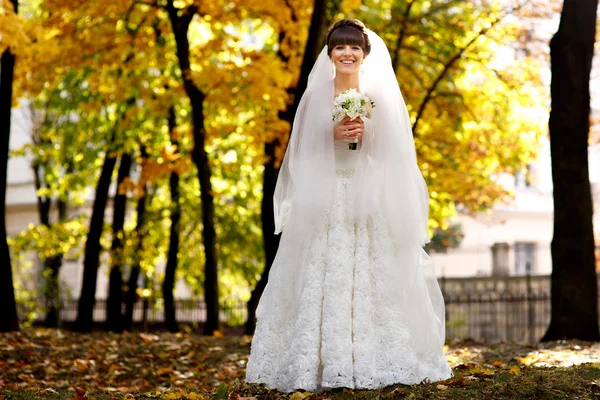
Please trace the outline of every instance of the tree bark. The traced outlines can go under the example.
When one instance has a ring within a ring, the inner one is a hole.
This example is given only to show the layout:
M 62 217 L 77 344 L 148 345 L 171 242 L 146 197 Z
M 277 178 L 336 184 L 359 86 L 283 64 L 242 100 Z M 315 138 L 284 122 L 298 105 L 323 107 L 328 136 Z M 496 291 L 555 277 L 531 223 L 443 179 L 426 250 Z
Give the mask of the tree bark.
M 252 291 L 251 296 L 247 304 L 247 311 L 248 315 L 245 326 L 245 334 L 249 335 L 253 335 L 256 325 L 256 310 L 260 299 L 268 281 L 268 276 L 278 248 L 281 236 L 275 234 L 273 195 L 275 188 L 277 177 L 275 150 L 280 143 L 276 142 L 265 143 L 265 154 L 269 157 L 267 162 L 264 164 L 263 181 L 263 197 L 261 205 L 261 217 L 265 256 L 265 267 L 258 282 Z
M 134 306 L 138 298 L 137 294 L 138 282 L 141 268 L 140 264 L 141 260 L 141 256 L 140 254 L 143 248 L 143 241 L 145 234 L 145 218 L 146 200 L 147 196 L 145 191 L 143 195 L 138 200 L 136 210 L 137 219 L 135 231 L 136 243 L 135 261 L 132 264 L 127 285 L 127 290 L 125 294 L 125 311 L 123 323 L 123 329 L 131 332 L 133 325 L 133 316 Z
M 46 272 L 45 303 L 46 313 L 44 321 L 44 326 L 50 328 L 57 328 L 61 326 L 60 315 L 61 304 L 60 295 L 59 273 L 62 265 L 63 258 L 62 254 L 57 256 L 44 260 L 44 268 Z
M 123 315 L 122 311 L 123 297 L 123 246 L 124 224 L 127 206 L 127 197 L 125 193 L 119 193 L 119 186 L 129 177 L 132 163 L 132 158 L 130 154 L 125 151 L 121 157 L 117 180 L 117 192 L 114 199 L 113 216 L 113 225 L 112 229 L 113 233 L 111 248 L 111 266 L 109 278 L 109 291 L 106 306 L 106 316 L 107 314 L 106 327 L 113 332 L 122 332 L 124 328 L 123 325 Z
M 164 301 L 166 326 L 169 332 L 178 332 L 178 325 L 176 319 L 176 314 L 174 296 L 174 291 L 176 271 L 178 263 L 179 243 L 180 242 L 179 233 L 180 220 L 181 214 L 179 186 L 180 176 L 174 169 L 170 176 L 171 210 L 170 217 L 171 221 L 170 234 L 170 239 L 168 252 L 168 256 L 162 288 Z M 171 106 L 169 120 L 169 126 L 170 132 L 173 132 L 175 125 L 175 117 L 174 110 Z M 172 144 L 177 147 L 178 144 L 177 140 L 172 139 Z
M 554 234 L 551 246 L 553 267 L 551 289 L 551 324 L 542 340 L 575 339 L 600 341 L 598 319 L 598 292 L 595 265 L 592 200 L 589 180 L 588 159 L 588 146 L 590 123 L 590 75 L 594 48 L 598 0 L 564 0 L 559 29 L 550 42 L 552 78 L 551 85 L 552 106 L 549 123 L 553 185 L 554 189 Z
M 261 206 L 261 214 L 262 230 L 265 253 L 265 267 L 258 282 L 252 292 L 251 297 L 247 304 L 248 317 L 245 326 L 245 333 L 249 335 L 254 333 L 256 321 L 256 308 L 268 281 L 268 276 L 280 242 L 280 235 L 274 235 L 275 230 L 273 198 L 279 169 L 276 165 L 276 152 L 281 143 L 277 139 L 266 143 L 264 149 L 267 160 L 264 165 L 263 182 L 263 196 Z M 288 109 L 281 113 L 280 117 L 292 124 L 297 109 L 301 98 L 306 89 L 310 72 L 324 44 L 327 30 L 327 0 L 315 0 L 308 37 L 305 49 L 298 83 L 295 89 L 294 101 Z M 339 7 L 338 1 L 332 4 L 334 8 Z M 284 57 L 280 53 L 280 58 Z
M 58 295 L 58 283 L 57 278 L 59 265 L 56 265 L 54 259 L 44 259 L 44 271 L 47 275 L 44 282 L 43 292 L 45 303 L 44 307 L 46 311 L 46 316 L 44 322 L 45 326 L 50 327 L 57 327 L 59 323 L 59 317 L 56 302 L 56 298 Z M 38 212 L 40 223 L 50 229 L 50 220 L 51 198 L 47 196 L 36 195 L 37 199 Z M 36 193 L 43 187 L 43 173 L 42 163 L 34 162 L 32 166 L 34 177 Z
M 108 197 L 108 193 L 112 178 L 113 171 L 116 163 L 116 158 L 111 152 L 109 144 L 106 152 L 102 167 L 101 173 L 96 186 L 95 198 L 85 248 L 83 279 L 81 291 L 78 303 L 78 312 L 74 327 L 76 331 L 89 332 L 92 330 L 97 278 L 101 248 L 100 239 L 103 231 L 104 217 Z
M 3 310 L 0 319 L 0 332 L 19 330 L 19 324 L 14 291 L 11 261 L 7 238 L 5 212 L 6 208 L 7 173 L 11 124 L 12 98 L 15 57 L 10 49 L 6 49 L 1 56 L 0 65 L 0 130 L 1 142 L 0 153 L 7 156 L 0 163 L 0 177 L 2 181 L 0 185 L 0 220 L 2 235 L 0 239 L 0 309 Z M 18 11 L 18 0 L 11 0 L 16 14 Z
M 189 42 L 187 34 L 191 20 L 198 10 L 196 6 L 189 6 L 179 14 L 179 10 L 173 5 L 173 0 L 167 0 L 167 9 L 175 37 L 178 60 L 186 93 L 190 100 L 192 111 L 194 146 L 191 157 L 196 165 L 199 180 L 203 229 L 202 233 L 205 259 L 204 278 L 204 295 L 207 312 L 207 319 L 202 332 L 206 335 L 212 335 L 215 330 L 219 330 L 220 326 L 219 319 L 218 270 L 216 246 L 214 199 L 211 182 L 211 169 L 208 155 L 205 148 L 206 136 L 204 115 L 203 110 L 205 95 L 196 85 L 193 80 L 190 62 Z
M 394 49 L 392 59 L 392 65 L 395 71 L 397 71 L 397 67 L 399 64 L 401 50 L 403 45 L 409 20 L 412 7 L 417 3 L 415 2 L 409 2 L 404 10 L 400 15 L 402 19 L 398 24 L 400 28 Z
M 143 195 L 137 200 L 136 212 L 137 218 L 135 232 L 136 248 L 127 285 L 127 291 L 125 295 L 125 311 L 123 325 L 124 330 L 131 331 L 133 326 L 133 313 L 135 304 L 138 299 L 137 293 L 138 283 L 141 267 L 141 253 L 143 249 L 143 241 L 146 234 L 146 204 L 148 196 L 148 184 L 145 185 Z M 148 156 L 145 144 L 140 144 L 140 154 L 142 162 L 147 159 Z
M 59 274 L 63 259 L 63 254 L 58 254 L 55 256 L 44 260 L 45 281 L 43 290 L 46 315 L 44 321 L 44 326 L 51 328 L 59 327 L 61 323 L 60 318 L 60 295 Z M 47 196 L 37 196 L 38 213 L 40 219 L 40 223 L 50 229 L 52 225 L 50 218 L 51 205 L 52 199 Z M 34 163 L 32 167 L 34 174 L 36 191 L 48 187 L 43 181 L 44 172 L 40 163 Z M 57 200 L 58 216 L 58 221 L 62 222 L 66 221 L 67 215 L 67 202 L 59 199 Z
M 57 254 L 57 255 L 46 260 L 45 261 L 45 270 L 47 271 L 46 282 L 46 316 L 43 324 L 47 327 L 55 328 L 61 326 L 60 313 L 61 305 L 59 275 L 63 260 L 63 254 Z M 58 215 L 58 222 L 65 222 L 67 218 L 67 202 L 60 200 L 57 201 Z

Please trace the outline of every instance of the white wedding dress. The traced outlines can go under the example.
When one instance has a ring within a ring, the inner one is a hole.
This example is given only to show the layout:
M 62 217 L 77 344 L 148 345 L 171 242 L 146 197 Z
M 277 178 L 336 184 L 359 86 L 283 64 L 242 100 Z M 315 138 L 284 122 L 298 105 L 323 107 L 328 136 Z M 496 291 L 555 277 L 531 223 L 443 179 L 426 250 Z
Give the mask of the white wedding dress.
M 442 321 L 434 316 L 432 298 L 441 298 L 441 293 L 427 293 L 439 289 L 432 273 L 431 261 L 422 248 L 412 249 L 416 265 L 408 267 L 395 265 L 395 252 L 402 251 L 390 238 L 387 223 L 379 212 L 374 212 L 362 226 L 351 221 L 352 206 L 349 195 L 358 151 L 350 151 L 346 142 L 335 141 L 335 164 L 337 174 L 333 204 L 314 229 L 305 260 L 297 259 L 297 244 L 292 232 L 284 230 L 278 253 L 272 267 L 268 283 L 257 309 L 257 327 L 253 340 L 246 375 L 247 382 L 264 383 L 270 388 L 288 392 L 298 389 L 313 391 L 341 387 L 374 389 L 397 383 L 412 384 L 449 378 L 452 372 L 443 353 Z M 282 271 L 299 270 L 295 278 Z M 405 277 L 402 271 L 416 271 Z

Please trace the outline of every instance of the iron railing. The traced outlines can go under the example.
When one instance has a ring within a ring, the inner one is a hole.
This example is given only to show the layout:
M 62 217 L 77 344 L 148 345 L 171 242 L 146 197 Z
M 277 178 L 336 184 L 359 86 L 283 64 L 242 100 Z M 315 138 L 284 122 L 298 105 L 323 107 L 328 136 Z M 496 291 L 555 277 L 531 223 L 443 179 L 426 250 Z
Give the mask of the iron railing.
M 550 322 L 550 276 L 520 276 L 511 277 L 440 278 L 439 282 L 443 293 L 446 305 L 446 339 L 498 341 L 536 342 L 542 337 Z M 139 301 L 134 305 L 133 321 L 137 329 L 161 329 L 164 325 L 164 308 L 160 299 L 152 301 Z M 177 322 L 189 324 L 202 324 L 206 319 L 206 307 L 202 298 L 175 300 Z M 230 327 L 239 327 L 245 323 L 247 316 L 246 303 L 238 300 L 231 300 L 221 303 L 220 317 L 221 322 Z M 75 322 L 77 311 L 77 300 L 66 300 L 61 303 L 60 320 L 66 326 Z M 94 309 L 94 322 L 101 324 L 106 320 L 106 300 L 97 300 Z M 29 309 L 20 304 L 19 313 L 21 320 L 27 319 Z

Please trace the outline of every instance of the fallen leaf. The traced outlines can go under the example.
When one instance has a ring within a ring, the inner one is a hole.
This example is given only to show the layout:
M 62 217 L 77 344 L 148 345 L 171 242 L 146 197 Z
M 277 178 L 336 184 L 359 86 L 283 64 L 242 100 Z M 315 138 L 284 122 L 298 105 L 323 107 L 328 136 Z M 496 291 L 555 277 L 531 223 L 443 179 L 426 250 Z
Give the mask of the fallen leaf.
M 141 333 L 140 336 L 142 338 L 146 341 L 148 342 L 155 341 L 159 341 L 160 338 L 156 335 Z
M 303 400 L 311 395 L 308 393 L 294 392 L 290 398 L 289 400 Z
M 155 376 L 161 376 L 169 374 L 173 372 L 173 368 L 171 367 L 165 367 L 157 370 L 155 374 L 157 375 Z
M 393 395 L 405 395 L 408 391 L 408 390 L 404 388 L 398 387 L 399 388 L 395 388 L 391 393 Z
M 56 374 L 59 372 L 51 366 L 48 366 L 45 370 L 46 374 L 50 375 L 55 374 Z
M 470 372 L 474 375 L 494 376 L 495 372 L 491 369 L 490 368 L 486 368 L 480 365 L 476 365 Z
M 88 400 L 86 393 L 87 393 L 85 389 L 79 387 L 75 387 L 76 395 L 76 399 L 79 400 Z
M 448 388 L 448 386 L 440 384 L 436 386 L 437 389 L 442 390 L 447 390 Z
M 452 386 L 463 387 L 467 385 L 467 380 L 464 375 L 461 375 L 461 376 L 455 379 L 448 381 L 447 384 L 448 386 Z
M 462 363 L 453 368 L 455 369 L 460 370 L 468 369 L 473 367 L 473 364 L 471 363 Z
M 241 338 L 241 345 L 244 346 L 251 344 L 253 337 L 254 336 L 247 335 L 243 335 Z
M 38 395 L 50 394 L 57 395 L 60 393 L 51 388 L 46 388 L 46 389 L 38 391 Z

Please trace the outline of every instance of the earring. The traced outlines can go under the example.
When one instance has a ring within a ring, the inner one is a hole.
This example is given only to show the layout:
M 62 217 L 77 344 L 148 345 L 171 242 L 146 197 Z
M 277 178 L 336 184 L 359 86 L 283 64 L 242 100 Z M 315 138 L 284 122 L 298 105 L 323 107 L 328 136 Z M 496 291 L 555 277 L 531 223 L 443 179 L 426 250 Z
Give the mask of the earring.
M 335 76 L 335 65 L 333 61 L 331 62 L 332 70 L 332 75 Z
M 364 66 L 361 62 L 360 73 L 363 74 L 364 74 Z

